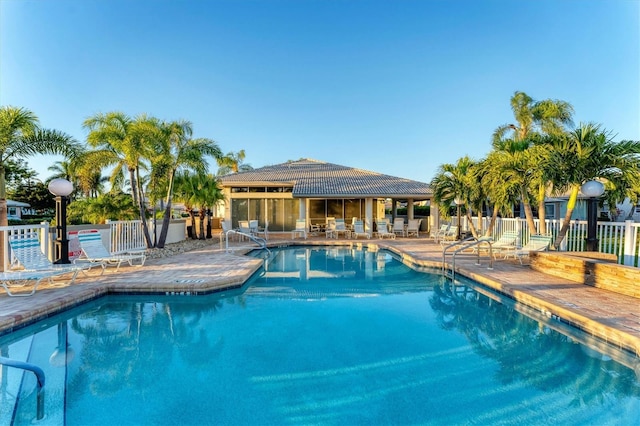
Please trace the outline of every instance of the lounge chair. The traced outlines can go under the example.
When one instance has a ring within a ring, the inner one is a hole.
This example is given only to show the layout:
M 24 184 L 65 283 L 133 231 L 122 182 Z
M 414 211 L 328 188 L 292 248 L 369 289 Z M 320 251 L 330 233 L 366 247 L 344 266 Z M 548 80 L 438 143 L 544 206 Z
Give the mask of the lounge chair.
M 495 258 L 501 253 L 516 249 L 517 240 L 519 236 L 518 232 L 510 231 L 503 232 L 499 238 L 491 243 L 491 247 Z
M 512 256 L 518 259 L 521 264 L 523 264 L 523 258 L 529 257 L 530 252 L 537 251 L 546 251 L 549 247 L 552 240 L 552 236 L 548 235 L 541 235 L 537 234 L 535 235 L 531 235 L 528 242 L 523 246 L 509 251 L 505 251 L 505 259 Z
M 370 234 L 369 233 L 365 231 L 363 221 L 359 220 L 354 223 L 354 229 L 352 232 L 352 236 L 357 240 L 358 236 L 362 236 L 368 239 L 370 238 Z
M 456 241 L 458 238 L 458 226 L 454 225 L 451 225 L 445 233 L 439 239 L 439 240 L 441 244 L 445 244 L 452 241 Z
M 419 237 L 419 230 L 422 219 L 409 219 L 406 232 L 406 236 L 408 237 L 412 235 Z
M 83 265 L 81 264 L 55 264 L 49 260 L 41 250 L 37 233 L 29 232 L 28 233 L 12 235 L 9 239 L 9 243 L 14 260 L 11 265 L 15 267 L 17 262 L 24 270 L 17 270 L 14 272 L 40 272 L 55 276 L 71 274 L 71 278 L 69 284 L 73 284 L 79 271 L 91 269 L 92 265 L 88 263 Z M 33 278 L 29 279 L 24 279 L 32 282 Z
M 146 260 L 146 253 L 141 251 L 122 253 L 112 253 L 108 251 L 103 243 L 101 233 L 97 230 L 93 229 L 91 230 L 82 230 L 78 232 L 78 238 L 82 252 L 80 260 L 85 260 L 89 262 L 93 265 L 100 265 L 103 269 L 102 274 L 107 266 L 116 266 L 116 271 L 118 271 L 120 266 L 125 262 L 134 267 L 134 261 L 139 266 L 143 266 Z
M 392 232 L 389 232 L 387 222 L 385 221 L 378 221 L 377 223 L 376 221 L 377 228 L 377 232 L 378 238 L 385 239 L 383 238 L 388 238 L 395 239 L 396 235 Z
M 296 227 L 292 232 L 292 239 L 295 239 L 297 235 L 304 237 L 304 239 L 307 239 L 307 229 L 306 220 L 302 219 L 297 219 L 296 222 Z
M 451 225 L 449 224 L 442 224 L 439 230 L 432 234 L 431 238 L 437 243 L 447 234 Z
M 400 234 L 400 235 L 404 237 L 405 235 L 405 226 L 404 219 L 402 218 L 395 218 L 393 224 L 392 232 L 396 235 Z
M 9 296 L 15 297 L 22 296 L 29 296 L 33 295 L 42 281 L 46 280 L 51 283 L 53 278 L 60 275 L 69 274 L 68 270 L 65 269 L 61 270 L 26 271 L 4 272 L 0 274 L 0 281 L 2 286 Z M 24 288 L 32 284 L 31 291 L 28 293 L 13 293 L 11 289 Z M 71 282 L 75 279 L 75 275 L 74 275 Z

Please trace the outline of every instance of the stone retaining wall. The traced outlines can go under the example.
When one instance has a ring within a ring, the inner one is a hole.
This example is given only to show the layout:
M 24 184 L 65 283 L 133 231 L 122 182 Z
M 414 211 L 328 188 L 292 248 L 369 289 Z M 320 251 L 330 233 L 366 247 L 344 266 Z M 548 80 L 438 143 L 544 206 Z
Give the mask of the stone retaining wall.
M 602 253 L 531 252 L 530 257 L 530 268 L 551 275 L 556 276 L 599 288 L 634 297 L 640 298 L 640 268 L 621 265 L 617 265 L 615 255 L 606 255 Z

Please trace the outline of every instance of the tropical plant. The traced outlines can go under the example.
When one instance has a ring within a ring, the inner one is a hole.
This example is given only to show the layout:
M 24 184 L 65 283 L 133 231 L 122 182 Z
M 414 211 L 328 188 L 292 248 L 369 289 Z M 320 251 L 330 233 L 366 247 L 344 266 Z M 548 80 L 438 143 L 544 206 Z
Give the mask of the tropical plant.
M 134 119 L 121 112 L 112 112 L 104 114 L 100 113 L 85 120 L 84 127 L 90 131 L 87 140 L 89 145 L 95 149 L 85 154 L 83 159 L 87 168 L 101 169 L 105 167 L 114 167 L 111 176 L 111 186 L 116 189 L 123 181 L 125 176 L 128 175 L 130 184 L 133 203 L 137 206 L 140 218 L 143 224 L 143 230 L 148 249 L 153 246 L 146 219 L 146 212 L 144 192 L 140 183 L 141 171 L 147 168 L 147 160 L 152 157 L 159 148 L 160 133 L 158 120 L 142 114 Z
M 216 175 L 220 176 L 225 175 L 233 173 L 237 173 L 241 171 L 248 171 L 253 169 L 252 165 L 247 164 L 243 164 L 245 157 L 245 150 L 241 150 L 235 153 L 231 151 L 225 155 L 218 158 L 217 161 L 219 168 Z
M 210 175 L 200 174 L 195 174 L 184 172 L 176 175 L 175 180 L 175 198 L 184 204 L 187 211 L 190 215 L 192 226 L 196 223 L 195 216 L 195 212 L 198 211 L 200 218 L 200 229 L 198 233 L 200 239 L 205 239 L 204 226 L 204 220 L 206 211 L 212 207 L 219 201 L 223 200 L 224 196 L 222 191 L 219 187 L 216 178 Z M 196 233 L 194 228 L 192 228 L 193 232 L 192 238 L 196 238 Z
M 163 123 L 162 128 L 162 148 L 153 161 L 153 168 L 159 177 L 163 175 L 166 181 L 165 209 L 161 232 L 156 246 L 162 248 L 165 244 L 170 222 L 176 173 L 180 170 L 190 170 L 199 175 L 205 175 L 208 169 L 206 157 L 210 156 L 217 160 L 222 157 L 222 153 L 217 144 L 212 140 L 204 138 L 192 139 L 193 128 L 192 123 L 187 121 L 179 121 L 170 123 Z
M 467 216 L 469 225 L 473 235 L 477 237 L 478 233 L 471 219 L 471 206 L 476 207 L 481 213 L 482 207 L 483 195 L 478 178 L 478 172 L 477 163 L 466 156 L 457 161 L 456 164 L 445 164 L 441 165 L 431 183 L 433 190 L 434 200 L 438 206 L 440 213 L 445 217 L 450 217 L 449 212 L 451 205 L 457 201 L 462 201 L 463 211 Z
M 70 223 L 75 224 L 91 223 L 96 224 L 106 223 L 107 220 L 133 220 L 138 216 L 137 209 L 134 205 L 131 197 L 124 193 L 119 191 L 115 191 L 92 198 L 87 198 L 75 200 L 68 205 L 68 219 Z
M 632 203 L 636 203 L 640 192 L 640 142 L 635 141 L 624 141 L 617 143 L 613 141 L 609 132 L 602 130 L 600 126 L 592 123 L 582 124 L 564 137 L 559 139 L 558 149 L 553 150 L 546 167 L 557 194 L 569 194 L 567 209 L 560 232 L 554 242 L 554 246 L 558 248 L 565 237 L 569 227 L 572 214 L 576 205 L 581 185 L 589 180 L 600 179 L 609 193 L 607 198 L 612 206 L 628 197 Z
M 39 154 L 60 154 L 68 158 L 72 158 L 81 150 L 81 145 L 72 137 L 57 130 L 44 129 L 39 126 L 39 121 L 36 115 L 27 109 L 3 105 L 0 109 L 0 226 L 7 226 L 5 167 L 8 161 L 27 157 Z
M 572 126 L 573 107 L 565 101 L 547 99 L 540 101 L 536 101 L 525 93 L 517 91 L 511 98 L 510 103 L 517 124 L 507 124 L 499 126 L 493 133 L 493 148 L 512 152 L 523 151 L 535 145 L 543 135 L 560 135 L 565 132 L 567 126 Z M 544 218 L 544 198 L 546 194 L 547 182 L 543 179 L 539 165 L 534 163 L 541 162 L 545 151 L 539 151 L 527 157 L 535 162 L 526 169 L 520 169 L 518 172 L 528 174 L 520 179 L 529 186 L 521 188 L 522 200 L 528 224 L 532 226 L 533 220 L 530 202 L 534 199 L 538 206 L 540 233 L 546 233 Z M 506 145 L 511 140 L 514 144 Z M 535 226 L 529 229 L 535 230 Z

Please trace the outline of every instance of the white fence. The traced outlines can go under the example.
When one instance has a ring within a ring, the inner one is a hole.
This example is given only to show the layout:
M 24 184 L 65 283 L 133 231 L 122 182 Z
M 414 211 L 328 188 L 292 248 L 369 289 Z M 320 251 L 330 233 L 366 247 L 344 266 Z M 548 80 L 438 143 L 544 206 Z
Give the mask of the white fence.
M 79 254 L 79 244 L 77 244 L 77 231 L 84 229 L 99 229 L 106 248 L 113 253 L 120 253 L 130 251 L 146 250 L 146 244 L 143 231 L 142 221 L 138 220 L 131 221 L 117 221 L 109 222 L 105 225 L 88 225 L 68 226 L 70 259 L 72 259 Z M 15 261 L 12 257 L 8 239 L 13 235 L 34 232 L 39 234 L 42 252 L 53 261 L 54 254 L 55 228 L 50 227 L 47 222 L 36 225 L 23 225 L 0 227 L 0 232 L 3 236 L 2 241 L 0 261 L 2 271 L 8 270 Z M 166 244 L 182 241 L 185 239 L 185 220 L 180 220 L 171 222 Z
M 618 258 L 618 263 L 631 266 L 639 266 L 640 238 L 640 223 L 631 221 L 623 222 L 597 222 L 598 251 L 605 253 L 615 254 Z M 519 244 L 526 244 L 530 234 L 539 234 L 539 219 L 534 219 L 536 228 L 532 233 L 525 219 L 519 218 L 498 218 L 491 235 L 495 239 L 506 231 L 517 232 L 520 237 Z M 559 249 L 563 251 L 584 251 L 587 234 L 587 221 L 579 220 L 572 220 L 567 233 Z M 546 220 L 546 232 L 556 238 L 562 226 L 562 220 Z M 488 229 L 490 218 L 482 217 L 482 233 Z M 462 229 L 469 229 L 467 217 L 461 216 Z M 458 219 L 452 216 L 451 223 L 456 224 Z M 473 222 L 478 229 L 478 221 L 475 216 Z

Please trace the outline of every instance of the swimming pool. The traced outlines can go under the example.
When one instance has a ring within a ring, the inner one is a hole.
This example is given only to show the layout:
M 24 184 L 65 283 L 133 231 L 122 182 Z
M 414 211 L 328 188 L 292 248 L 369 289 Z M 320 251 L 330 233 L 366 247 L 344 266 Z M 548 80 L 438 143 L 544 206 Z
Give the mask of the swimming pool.
M 94 424 L 516 424 L 637 424 L 640 420 L 640 383 L 633 370 L 633 359 L 625 363 L 624 354 L 612 350 L 605 355 L 579 342 L 585 336 L 558 334 L 559 324 L 522 315 L 519 307 L 484 289 L 452 285 L 438 275 L 415 272 L 388 253 L 344 248 L 295 247 L 277 251 L 243 289 L 206 296 L 112 296 L 96 300 L 0 339 L 0 355 L 28 361 L 46 370 L 45 419 L 35 424 L 89 425 Z M 5 367 L 2 371 L 0 424 L 32 424 L 36 406 L 33 377 Z

